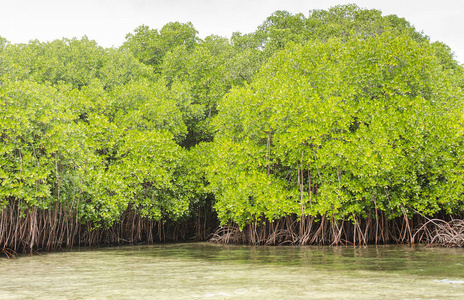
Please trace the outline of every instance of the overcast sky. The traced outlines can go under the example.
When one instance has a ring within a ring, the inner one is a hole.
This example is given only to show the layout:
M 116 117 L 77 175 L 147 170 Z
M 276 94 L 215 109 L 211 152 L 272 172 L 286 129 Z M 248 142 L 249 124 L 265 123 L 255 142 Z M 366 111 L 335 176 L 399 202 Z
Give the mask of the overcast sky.
M 212 34 L 228 37 L 236 30 L 245 33 L 252 32 L 270 15 L 277 10 L 284 10 L 294 13 L 302 13 L 307 16 L 310 9 L 327 9 L 338 4 L 354 3 L 363 8 L 382 10 L 383 15 L 395 14 L 408 20 L 418 31 L 422 31 L 434 41 L 442 41 L 451 47 L 460 63 L 464 63 L 464 1 L 458 0 L 361 0 L 357 1 L 307 0 L 227 0 L 169 0 L 165 1 L 147 0 L 0 0 L 0 35 L 13 43 L 25 43 L 33 39 L 47 41 L 55 39 L 87 36 L 105 47 L 120 46 L 124 40 L 127 33 L 132 32 L 138 26 L 143 24 L 159 29 L 168 22 L 176 21 L 185 22 L 191 21 L 202 37 Z

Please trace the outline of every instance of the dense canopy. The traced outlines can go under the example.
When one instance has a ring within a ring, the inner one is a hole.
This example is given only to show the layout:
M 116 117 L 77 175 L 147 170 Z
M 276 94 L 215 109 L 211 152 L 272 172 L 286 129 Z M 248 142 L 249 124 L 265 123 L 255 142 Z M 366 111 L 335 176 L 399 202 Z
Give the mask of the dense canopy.
M 141 220 L 178 228 L 192 223 L 197 238 L 206 238 L 218 220 L 221 225 L 237 225 L 240 229 L 281 220 L 329 219 L 335 222 L 405 218 L 441 215 L 462 216 L 464 200 L 463 148 L 464 128 L 463 67 L 456 62 L 449 47 L 439 42 L 432 43 L 405 20 L 396 16 L 382 16 L 381 11 L 361 9 L 353 4 L 309 12 L 308 16 L 277 11 L 252 33 L 234 33 L 230 39 L 214 36 L 200 39 L 192 23 L 170 22 L 159 30 L 142 25 L 126 36 L 126 42 L 118 49 L 105 49 L 87 38 L 13 44 L 0 37 L 0 196 L 1 222 L 0 244 L 10 248 L 58 247 L 66 242 L 56 234 L 71 235 L 68 244 L 75 243 L 80 230 L 106 230 L 130 223 L 135 226 L 135 216 Z M 139 239 L 150 239 L 152 227 L 147 227 Z M 26 230 L 21 237 L 14 237 L 19 228 Z

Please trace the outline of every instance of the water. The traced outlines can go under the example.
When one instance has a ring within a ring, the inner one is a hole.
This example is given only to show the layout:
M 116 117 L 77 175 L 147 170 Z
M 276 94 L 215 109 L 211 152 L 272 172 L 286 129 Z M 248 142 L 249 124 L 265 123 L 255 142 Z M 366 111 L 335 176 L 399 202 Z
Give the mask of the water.
M 0 299 L 198 299 L 393 299 L 464 299 L 464 249 L 430 248 L 399 246 L 339 247 L 271 247 L 228 246 L 205 243 L 184 243 L 147 246 L 83 249 L 76 251 L 25 256 L 14 259 L 0 259 Z

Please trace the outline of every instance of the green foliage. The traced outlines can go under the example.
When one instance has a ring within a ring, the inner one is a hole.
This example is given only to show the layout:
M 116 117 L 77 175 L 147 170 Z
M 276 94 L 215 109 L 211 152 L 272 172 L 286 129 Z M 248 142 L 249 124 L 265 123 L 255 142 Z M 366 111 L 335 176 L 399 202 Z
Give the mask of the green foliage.
M 0 181 L 2 205 L 7 205 L 10 200 L 18 200 L 24 204 L 24 210 L 36 207 L 43 209 L 54 207 L 56 203 L 64 203 L 69 207 L 77 208 L 80 220 L 91 221 L 98 226 L 112 225 L 130 205 L 143 215 L 154 219 L 169 218 L 175 219 L 185 214 L 189 206 L 188 201 L 180 201 L 175 196 L 175 175 L 185 152 L 175 142 L 174 135 L 181 137 L 185 129 L 180 112 L 174 102 L 157 100 L 163 93 L 147 82 L 135 83 L 107 92 L 97 82 L 80 90 L 65 89 L 61 92 L 55 88 L 25 81 L 13 83 L 7 81 L 0 88 L 1 107 L 0 124 L 1 143 L 0 162 L 1 166 Z
M 183 122 L 181 113 L 174 100 L 169 99 L 168 94 L 169 93 L 165 85 L 157 83 L 153 84 L 144 80 L 143 82 L 135 82 L 115 88 L 109 95 L 110 100 L 107 107 L 107 114 L 110 120 L 116 124 L 121 129 L 127 130 L 136 129 L 144 131 L 150 131 L 156 129 L 164 129 L 170 131 L 176 138 L 179 142 L 186 133 L 186 128 Z
M 416 31 L 404 18 L 400 18 L 395 15 L 382 16 L 381 11 L 373 9 L 372 10 L 362 9 L 353 3 L 346 5 L 338 5 L 326 10 L 311 10 L 307 17 L 300 13 L 294 15 L 285 11 L 276 11 L 261 24 L 254 33 L 243 35 L 239 33 L 235 33 L 232 37 L 233 43 L 242 49 L 252 49 L 261 50 L 264 57 L 263 62 L 267 61 L 275 53 L 284 49 L 288 42 L 300 44 L 310 41 L 321 41 L 325 42 L 332 38 L 339 38 L 344 40 L 352 36 L 359 38 L 364 38 L 381 34 L 387 31 L 391 31 L 401 34 L 405 34 L 417 41 L 427 41 L 429 38 Z
M 9 80 L 27 80 L 55 85 L 66 83 L 76 89 L 90 84 L 94 79 L 99 79 L 106 89 L 135 80 L 143 78 L 151 78 L 153 71 L 148 67 L 140 63 L 132 56 L 113 49 L 104 49 L 85 37 L 80 40 L 76 39 L 65 39 L 42 43 L 38 41 L 33 41 L 28 44 L 6 44 L 4 51 L 0 53 L 3 64 L 0 68 L 0 74 L 4 73 Z
M 334 37 L 344 39 L 352 35 L 359 37 L 367 37 L 381 34 L 387 31 L 392 31 L 409 36 L 416 41 L 427 41 L 428 38 L 415 31 L 414 27 L 409 24 L 406 20 L 395 15 L 382 16 L 380 11 L 373 9 L 369 10 L 360 8 L 353 3 L 348 5 L 340 5 L 332 7 L 328 10 L 314 10 L 310 11 L 309 16 L 306 20 L 306 25 L 307 33 L 309 39 L 318 39 L 324 41 Z
M 275 55 L 262 69 L 250 86 L 234 90 L 221 100 L 216 121 L 215 160 L 211 168 L 210 179 L 217 198 L 216 208 L 222 221 L 235 221 L 241 226 L 264 217 L 270 220 L 290 214 L 333 216 L 337 218 L 349 218 L 354 215 L 366 217 L 369 212 L 382 209 L 388 217 L 398 216 L 405 210 L 411 213 L 415 210 L 430 215 L 443 209 L 449 212 L 462 209 L 463 177 L 459 151 L 462 147 L 462 139 L 457 126 L 463 110 L 462 95 L 454 73 L 442 67 L 434 47 L 426 42 L 416 42 L 407 34 L 386 33 L 366 38 L 332 39 L 326 42 L 312 42 L 303 46 L 293 45 Z
M 9 43 L 8 40 L 0 36 L 0 49 L 4 50 L 2 49 Z
M 184 95 L 190 98 L 188 108 L 184 107 L 184 120 L 189 128 L 189 134 L 184 146 L 190 147 L 202 141 L 212 141 L 212 133 L 209 127 L 209 121 L 211 117 L 217 113 L 216 104 L 230 88 L 233 81 L 223 75 L 227 73 L 226 67 L 226 63 L 233 54 L 233 48 L 226 39 L 214 36 L 210 36 L 193 48 L 189 49 L 184 45 L 174 48 L 166 54 L 162 66 L 162 70 L 161 74 L 173 92 L 181 86 L 184 91 Z
M 126 35 L 126 41 L 121 48 L 122 49 L 131 53 L 141 62 L 147 65 L 153 66 L 156 71 L 158 71 L 164 57 L 167 52 L 179 46 L 183 46 L 187 49 L 190 49 L 194 47 L 197 41 L 197 32 L 191 23 L 186 23 L 172 22 L 167 24 L 159 31 L 156 29 L 151 29 L 147 26 L 143 25 L 136 28 L 134 32 Z
M 277 11 L 252 33 L 234 33 L 230 40 L 213 35 L 200 40 L 192 23 L 169 23 L 159 30 L 141 26 L 128 36 L 120 49 L 105 49 L 87 38 L 13 44 L 0 37 L 0 208 L 17 202 L 22 211 L 60 207 L 81 221 L 104 227 L 117 222 L 125 211 L 132 210 L 146 218 L 159 221 L 181 221 L 211 214 L 212 204 L 221 223 L 235 222 L 241 227 L 266 220 L 276 220 L 289 215 L 330 217 L 344 219 L 363 217 L 381 211 L 389 217 L 418 212 L 426 214 L 462 212 L 464 151 L 463 67 L 456 62 L 449 47 L 441 43 L 432 43 L 405 20 L 396 16 L 382 16 L 380 11 L 361 9 L 355 5 L 344 5 L 325 10 L 310 11 L 308 16 Z

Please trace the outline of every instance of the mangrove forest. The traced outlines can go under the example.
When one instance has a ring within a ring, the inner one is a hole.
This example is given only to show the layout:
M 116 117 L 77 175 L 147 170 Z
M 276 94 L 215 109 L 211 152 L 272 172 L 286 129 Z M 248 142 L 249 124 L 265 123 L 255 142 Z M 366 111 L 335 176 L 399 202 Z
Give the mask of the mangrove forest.
M 312 10 L 307 15 L 276 11 L 252 33 L 236 32 L 229 38 L 212 35 L 201 39 L 192 23 L 170 22 L 158 30 L 143 25 L 128 34 L 120 47 L 104 48 L 86 37 L 43 42 L 35 40 L 22 44 L 13 44 L 0 36 L 0 251 L 7 255 L 71 248 L 80 245 L 112 245 L 194 240 L 269 245 L 431 243 L 464 246 L 464 67 L 456 61 L 450 48 L 418 31 L 405 19 L 352 5 L 341 5 L 325 10 Z

